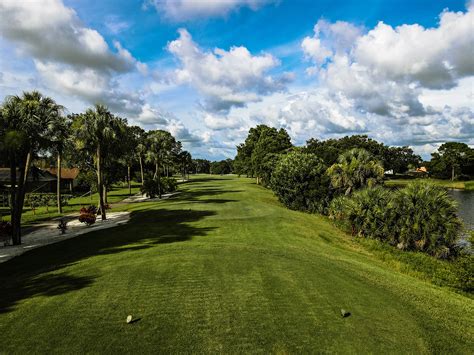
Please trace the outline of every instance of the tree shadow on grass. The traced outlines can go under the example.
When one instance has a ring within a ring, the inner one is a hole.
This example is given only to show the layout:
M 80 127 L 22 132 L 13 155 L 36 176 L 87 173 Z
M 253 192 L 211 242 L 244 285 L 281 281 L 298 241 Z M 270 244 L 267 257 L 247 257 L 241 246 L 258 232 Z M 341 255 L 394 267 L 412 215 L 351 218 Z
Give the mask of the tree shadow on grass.
M 0 264 L 0 284 L 3 288 L 0 292 L 0 314 L 12 311 L 20 301 L 37 296 L 55 296 L 79 290 L 90 286 L 99 275 L 75 275 L 72 271 L 61 270 L 89 258 L 128 252 L 134 252 L 166 244 L 178 242 L 184 242 L 196 237 L 205 236 L 215 228 L 203 227 L 197 227 L 192 224 L 206 217 L 214 215 L 215 211 L 198 211 L 186 209 L 161 209 L 156 207 L 151 209 L 132 212 L 130 222 L 122 226 L 89 233 L 57 243 L 34 249 L 22 255 Z

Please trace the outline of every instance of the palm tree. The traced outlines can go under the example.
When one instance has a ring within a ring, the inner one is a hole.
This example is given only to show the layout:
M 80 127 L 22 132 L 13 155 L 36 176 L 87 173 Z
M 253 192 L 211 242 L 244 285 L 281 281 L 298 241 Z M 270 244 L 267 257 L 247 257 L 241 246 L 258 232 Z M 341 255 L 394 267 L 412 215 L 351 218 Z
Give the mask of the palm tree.
M 172 151 L 173 147 L 176 143 L 175 139 L 169 132 L 161 130 L 157 130 L 153 131 L 150 131 L 148 135 L 149 146 L 149 150 L 147 153 L 147 160 L 155 164 L 155 170 L 153 178 L 157 179 L 159 195 L 159 198 L 161 198 L 161 192 L 160 179 L 161 175 L 160 168 L 164 162 L 167 155 Z
M 58 213 L 62 213 L 61 194 L 61 178 L 62 156 L 67 145 L 70 134 L 70 121 L 66 117 L 62 116 L 58 116 L 54 122 L 52 122 L 51 133 L 51 143 L 54 150 L 57 156 L 57 201 Z
M 383 180 L 384 170 L 380 163 L 373 158 L 373 156 L 364 149 L 354 148 L 340 155 L 338 159 L 338 163 L 332 165 L 327 171 L 327 173 L 331 179 L 331 183 L 334 188 L 344 190 L 345 195 L 350 195 L 353 190 L 359 188 L 367 186 L 371 187 Z
M 51 142 L 50 139 L 51 127 L 61 114 L 63 107 L 57 104 L 53 99 L 44 96 L 40 93 L 36 91 L 25 92 L 20 96 L 8 96 L 2 106 L 2 124 L 6 132 L 3 139 L 5 148 L 9 153 L 11 188 L 12 207 L 11 212 L 11 218 L 13 233 L 12 237 L 14 245 L 21 244 L 21 218 L 24 202 L 27 181 L 31 165 L 35 155 L 39 150 L 48 148 Z M 19 170 L 19 176 L 17 180 L 17 167 Z
M 76 144 L 79 149 L 87 151 L 94 156 L 96 168 L 100 211 L 102 220 L 106 219 L 103 176 L 103 163 L 107 148 L 117 135 L 121 128 L 121 122 L 115 118 L 105 105 L 97 104 L 92 108 L 88 109 L 84 114 L 78 116 L 74 123 L 74 127 L 76 134 Z
M 462 227 L 462 223 L 457 216 L 457 207 L 455 202 L 448 194 L 446 190 L 425 181 L 416 181 L 406 186 L 405 188 L 397 191 L 394 198 L 391 206 L 396 215 L 395 232 L 398 238 L 399 248 L 423 251 L 441 258 L 447 258 L 456 249 L 457 241 Z

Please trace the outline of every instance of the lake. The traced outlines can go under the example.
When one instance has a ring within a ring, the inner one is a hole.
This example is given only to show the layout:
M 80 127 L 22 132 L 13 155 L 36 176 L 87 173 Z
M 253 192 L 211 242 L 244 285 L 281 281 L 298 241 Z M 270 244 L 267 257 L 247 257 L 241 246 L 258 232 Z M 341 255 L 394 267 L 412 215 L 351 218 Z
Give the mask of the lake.
M 474 230 L 474 191 L 468 191 L 451 189 L 447 192 L 458 202 L 458 210 L 459 216 L 463 221 L 466 229 L 470 230 Z

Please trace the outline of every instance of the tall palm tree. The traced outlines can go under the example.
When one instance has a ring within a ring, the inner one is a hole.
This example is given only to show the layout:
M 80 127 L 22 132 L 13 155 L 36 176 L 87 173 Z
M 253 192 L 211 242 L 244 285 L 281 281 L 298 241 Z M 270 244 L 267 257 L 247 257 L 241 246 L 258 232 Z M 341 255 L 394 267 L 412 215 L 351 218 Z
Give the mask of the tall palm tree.
M 62 157 L 64 151 L 68 144 L 70 135 L 70 122 L 68 118 L 64 116 L 60 115 L 52 123 L 50 128 L 51 136 L 51 143 L 53 150 L 56 154 L 57 158 L 57 201 L 58 213 L 62 213 L 61 194 L 61 179 Z
M 52 125 L 62 113 L 63 107 L 59 105 L 52 99 L 44 96 L 36 90 L 31 92 L 25 92 L 20 96 L 10 96 L 6 98 L 2 108 L 2 124 L 6 132 L 4 138 L 4 143 L 9 154 L 11 186 L 12 207 L 11 212 L 11 218 L 13 233 L 13 245 L 21 244 L 21 217 L 23 208 L 26 189 L 26 185 L 32 161 L 39 150 L 48 148 L 50 144 L 50 130 Z M 17 179 L 17 167 L 19 171 L 19 176 Z
M 331 183 L 334 188 L 344 190 L 345 195 L 350 195 L 353 190 L 359 188 L 367 186 L 371 187 L 383 180 L 384 170 L 380 163 L 374 159 L 372 155 L 364 149 L 354 148 L 340 155 L 338 159 L 338 163 L 332 165 L 327 171 L 327 173 L 331 179 Z
M 94 156 L 96 168 L 100 211 L 102 220 L 106 220 L 106 215 L 104 195 L 103 170 L 103 163 L 107 148 L 117 135 L 121 124 L 112 114 L 105 105 L 97 104 L 92 108 L 88 109 L 84 114 L 76 116 L 79 118 L 73 124 L 76 135 L 76 144 L 79 149 L 85 150 Z
M 147 153 L 147 160 L 155 164 L 155 170 L 153 178 L 157 179 L 159 194 L 159 198 L 161 198 L 161 189 L 160 182 L 161 174 L 160 167 L 164 162 L 167 155 L 172 151 L 173 147 L 176 143 L 175 139 L 169 132 L 161 130 L 157 130 L 153 131 L 150 131 L 148 135 L 149 146 L 149 150 Z

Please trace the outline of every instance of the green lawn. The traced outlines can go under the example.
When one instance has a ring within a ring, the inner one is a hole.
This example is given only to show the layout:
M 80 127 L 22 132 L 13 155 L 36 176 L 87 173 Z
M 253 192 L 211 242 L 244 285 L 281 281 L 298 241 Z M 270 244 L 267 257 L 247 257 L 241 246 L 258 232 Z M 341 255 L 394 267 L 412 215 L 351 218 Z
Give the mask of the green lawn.
M 185 352 L 240 353 L 313 353 L 317 352 L 358 353 L 471 353 L 474 346 L 474 300 L 394 270 L 375 255 L 339 231 L 322 217 L 287 210 L 278 203 L 270 191 L 254 184 L 253 180 L 234 177 L 193 177 L 193 181 L 180 185 L 181 194 L 170 200 L 119 206 L 132 212 L 131 222 L 127 225 L 89 234 L 35 250 L 0 265 L 0 353 L 181 353 Z M 125 320 L 130 313 L 140 320 L 126 325 Z M 347 319 L 340 316 L 341 307 L 352 313 Z
M 429 178 L 425 181 L 429 181 L 439 186 L 447 188 L 461 189 L 470 190 L 474 190 L 474 180 L 466 181 L 454 181 Z M 396 186 L 403 187 L 409 183 L 415 181 L 412 179 L 396 179 L 394 180 L 389 180 L 385 181 L 385 186 Z
M 62 216 L 62 215 L 74 212 L 78 214 L 82 206 L 94 205 L 98 205 L 98 194 L 96 193 L 89 196 L 71 198 L 66 206 L 63 206 L 63 214 L 58 214 L 56 206 L 44 207 L 37 208 L 33 211 L 25 200 L 24 212 L 22 218 L 23 226 L 28 226 L 33 223 L 37 222 Z M 116 203 L 121 201 L 129 196 L 129 191 L 128 187 L 114 186 L 111 191 L 108 192 L 108 200 L 109 204 Z M 3 220 L 10 220 L 9 209 L 0 207 L 0 212 L 3 216 Z M 135 194 L 140 191 L 140 185 L 136 183 L 132 185 L 132 194 Z

